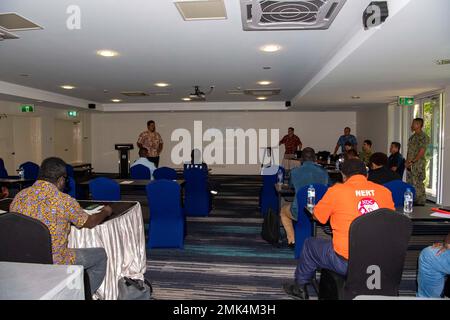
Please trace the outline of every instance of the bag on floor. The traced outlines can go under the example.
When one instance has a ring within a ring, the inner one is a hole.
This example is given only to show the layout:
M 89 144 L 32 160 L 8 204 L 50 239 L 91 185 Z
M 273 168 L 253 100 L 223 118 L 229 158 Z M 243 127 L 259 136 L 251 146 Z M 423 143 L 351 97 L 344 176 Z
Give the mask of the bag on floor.
M 264 218 L 261 234 L 262 238 L 268 242 L 273 245 L 277 245 L 279 244 L 280 236 L 280 227 L 279 216 L 270 208 L 268 212 Z
M 118 300 L 150 300 L 153 291 L 152 286 L 148 280 L 144 278 L 144 281 L 140 280 L 133 279 L 126 277 L 122 277 L 124 278 L 119 279 L 118 286 L 119 293 Z

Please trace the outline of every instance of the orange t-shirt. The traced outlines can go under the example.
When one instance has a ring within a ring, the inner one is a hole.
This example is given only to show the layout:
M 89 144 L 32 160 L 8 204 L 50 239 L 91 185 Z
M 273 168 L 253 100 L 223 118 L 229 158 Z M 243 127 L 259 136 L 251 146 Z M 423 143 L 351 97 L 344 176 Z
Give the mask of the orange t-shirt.
M 381 208 L 386 208 L 395 210 L 394 204 L 390 190 L 378 184 L 368 181 L 366 177 L 362 175 L 354 175 L 347 180 L 344 184 L 337 184 L 330 188 L 319 202 L 314 209 L 314 215 L 323 225 L 327 222 L 329 218 L 333 232 L 333 245 L 335 252 L 348 260 L 349 240 L 349 228 L 354 219 L 362 215 Z

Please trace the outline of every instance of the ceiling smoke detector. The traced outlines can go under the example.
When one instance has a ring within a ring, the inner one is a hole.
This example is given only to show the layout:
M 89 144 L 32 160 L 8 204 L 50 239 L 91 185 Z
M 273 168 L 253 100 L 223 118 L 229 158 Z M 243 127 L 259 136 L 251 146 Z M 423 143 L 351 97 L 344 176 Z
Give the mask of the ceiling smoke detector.
M 241 0 L 241 14 L 244 31 L 271 30 L 299 30 L 322 29 L 328 29 L 339 12 L 345 4 L 346 0 Z

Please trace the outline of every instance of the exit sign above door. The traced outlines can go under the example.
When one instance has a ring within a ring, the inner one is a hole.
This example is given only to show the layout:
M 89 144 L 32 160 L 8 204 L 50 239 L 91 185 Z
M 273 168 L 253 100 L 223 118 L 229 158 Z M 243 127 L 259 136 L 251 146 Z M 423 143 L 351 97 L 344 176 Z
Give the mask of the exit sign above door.
M 21 112 L 25 113 L 34 112 L 34 105 L 32 104 L 24 104 L 22 105 L 21 106 Z
M 413 106 L 414 104 L 414 97 L 399 97 L 398 100 L 398 105 L 403 106 Z

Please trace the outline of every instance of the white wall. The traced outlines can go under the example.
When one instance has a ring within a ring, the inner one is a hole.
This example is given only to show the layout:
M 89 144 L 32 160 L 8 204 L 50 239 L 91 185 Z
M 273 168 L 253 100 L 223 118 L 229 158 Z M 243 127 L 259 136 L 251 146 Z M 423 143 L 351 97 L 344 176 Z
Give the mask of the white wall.
M 295 128 L 295 133 L 300 136 L 304 147 L 310 146 L 318 150 L 328 150 L 332 151 L 338 138 L 343 132 L 344 126 L 350 126 L 356 134 L 356 112 L 249 112 L 181 112 L 111 113 L 98 113 L 92 114 L 91 122 L 92 128 L 92 163 L 96 172 L 118 172 L 118 154 L 114 147 L 115 143 L 133 143 L 135 148 L 131 153 L 131 160 L 137 158 L 136 142 L 139 134 L 146 129 L 146 121 L 152 119 L 156 121 L 157 130 L 161 135 L 164 141 L 164 149 L 161 157 L 160 166 L 176 167 L 171 160 L 171 150 L 179 142 L 170 142 L 171 135 L 174 130 L 180 128 L 188 129 L 193 136 L 194 121 L 199 120 L 203 121 L 203 131 L 209 128 L 216 128 L 223 131 L 228 128 L 241 128 L 245 130 L 250 128 L 261 129 L 280 129 L 280 137 L 287 133 L 287 129 L 290 125 Z M 215 174 L 258 174 L 259 165 L 212 165 Z M 284 146 L 281 146 L 280 153 L 284 154 Z M 203 143 L 204 147 L 209 143 Z
M 388 105 L 384 106 L 372 107 L 359 110 L 356 113 L 358 148 L 360 152 L 364 140 L 368 139 L 372 141 L 373 145 L 372 149 L 375 152 L 380 152 L 387 153 L 389 149 L 388 130 L 389 127 L 388 122 Z

